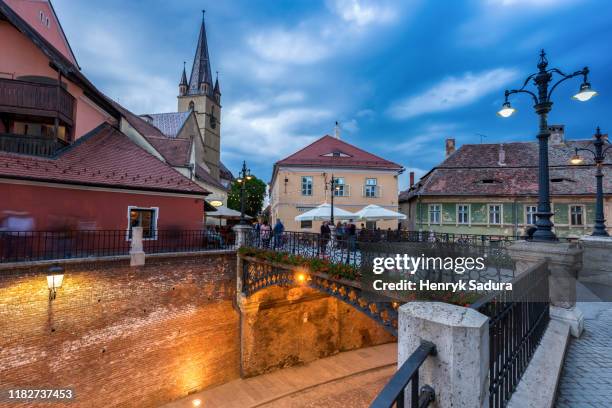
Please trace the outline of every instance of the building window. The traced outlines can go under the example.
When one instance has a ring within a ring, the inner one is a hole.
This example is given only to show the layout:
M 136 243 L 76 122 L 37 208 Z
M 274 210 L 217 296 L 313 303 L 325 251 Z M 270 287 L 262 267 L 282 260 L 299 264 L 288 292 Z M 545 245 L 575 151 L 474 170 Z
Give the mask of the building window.
M 156 237 L 158 210 L 157 208 L 148 208 L 128 207 L 129 217 L 129 237 L 131 240 L 132 234 L 132 228 L 137 227 L 143 227 L 143 239 L 155 239 Z
M 536 218 L 537 206 L 533 205 L 527 205 L 525 207 L 526 221 L 526 225 L 535 225 L 536 223 Z
M 378 188 L 377 183 L 377 179 L 375 178 L 366 178 L 365 187 L 365 197 L 376 197 L 378 196 L 377 192 Z
M 193 101 L 190 101 L 189 104 L 189 110 L 192 111 L 195 109 L 195 105 Z
M 303 176 L 301 179 L 301 187 L 302 195 L 307 196 L 311 196 L 312 194 L 312 188 L 313 180 L 312 176 Z
M 311 229 L 312 227 L 312 221 L 310 220 L 306 221 L 300 221 L 300 228 L 303 229 Z
M 492 225 L 497 225 L 501 224 L 501 205 L 497 204 L 490 204 L 489 207 L 489 224 Z
M 460 224 L 469 224 L 470 222 L 469 216 L 470 214 L 470 206 L 467 204 L 458 204 L 457 207 L 457 223 Z
M 576 226 L 580 226 L 584 225 L 584 220 L 583 216 L 584 212 L 583 210 L 583 206 L 579 205 L 573 205 L 571 206 L 570 207 L 570 219 L 571 225 Z
M 335 178 L 334 181 L 334 196 L 340 196 L 338 197 L 346 196 L 348 195 L 347 191 L 348 191 L 347 185 L 345 185 L 343 176 L 339 178 Z
M 432 224 L 440 224 L 441 216 L 441 205 L 439 204 L 430 204 L 429 207 L 429 223 Z

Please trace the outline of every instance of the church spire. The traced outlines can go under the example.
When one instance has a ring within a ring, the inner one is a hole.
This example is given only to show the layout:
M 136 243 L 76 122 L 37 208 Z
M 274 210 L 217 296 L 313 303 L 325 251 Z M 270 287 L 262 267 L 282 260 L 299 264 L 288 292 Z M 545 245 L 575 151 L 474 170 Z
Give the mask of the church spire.
M 199 35 L 189 83 L 188 88 L 188 94 L 201 94 L 212 95 L 212 77 L 209 57 L 205 25 L 204 16 L 205 11 L 202 9 L 202 21 Z
M 180 85 L 188 86 L 186 75 L 186 63 L 184 60 L 184 65 L 181 80 L 179 84 Z
M 186 95 L 188 86 L 186 75 L 186 69 L 185 65 L 186 63 L 184 60 L 184 65 L 181 79 L 179 85 L 179 96 L 183 96 Z

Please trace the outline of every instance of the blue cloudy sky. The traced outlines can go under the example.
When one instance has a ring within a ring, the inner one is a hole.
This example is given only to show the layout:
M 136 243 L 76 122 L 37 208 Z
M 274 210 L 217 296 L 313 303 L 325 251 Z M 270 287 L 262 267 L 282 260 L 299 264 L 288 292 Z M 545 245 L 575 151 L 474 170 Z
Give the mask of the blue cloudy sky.
M 342 122 L 342 139 L 397 162 L 421 175 L 444 158 L 444 138 L 455 137 L 458 145 L 468 143 L 535 140 L 537 121 L 528 98 L 519 97 L 514 104 L 520 112 L 508 120 L 496 116 L 505 88 L 519 86 L 525 76 L 535 70 L 539 48 L 546 48 L 551 65 L 570 72 L 587 65 L 592 69 L 591 84 L 601 94 L 586 104 L 569 99 L 579 86 L 579 80 L 571 81 L 557 90 L 550 122 L 564 124 L 569 138 L 588 138 L 598 124 L 607 132 L 612 126 L 612 51 L 612 3 L 606 1 L 570 0 L 497 0 L 435 1 L 307 0 L 261 1 L 244 0 L 168 1 L 163 0 L 90 2 L 69 0 L 54 0 L 54 5 L 84 72 L 106 93 L 137 113 L 174 111 L 182 61 L 192 62 L 203 7 L 207 10 L 206 20 L 213 71 L 220 71 L 223 110 L 222 125 L 222 159 L 235 172 L 244 157 L 258 176 L 269 181 L 273 163 L 326 133 L 332 134 L 334 121 Z M 408 170 L 401 178 L 401 187 L 406 187 Z

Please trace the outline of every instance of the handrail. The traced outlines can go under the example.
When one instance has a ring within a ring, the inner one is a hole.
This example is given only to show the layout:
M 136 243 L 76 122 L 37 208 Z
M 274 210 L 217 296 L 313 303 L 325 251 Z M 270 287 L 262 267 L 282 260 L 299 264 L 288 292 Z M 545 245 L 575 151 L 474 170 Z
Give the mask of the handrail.
M 423 386 L 419 391 L 418 373 L 419 369 L 428 356 L 435 356 L 437 353 L 435 344 L 424 340 L 419 346 L 403 364 L 390 380 L 372 403 L 369 408 L 389 408 L 396 404 L 397 408 L 404 408 L 405 390 L 409 383 L 411 383 L 411 408 L 423 408 L 428 406 L 430 402 L 435 401 L 435 393 L 432 387 L 428 385 Z

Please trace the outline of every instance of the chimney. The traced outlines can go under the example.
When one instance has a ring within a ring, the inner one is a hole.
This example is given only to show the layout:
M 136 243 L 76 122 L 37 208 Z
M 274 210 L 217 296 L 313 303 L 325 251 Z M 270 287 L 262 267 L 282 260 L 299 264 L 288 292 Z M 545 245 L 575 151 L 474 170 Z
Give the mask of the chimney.
M 564 144 L 564 125 L 550 125 L 549 128 L 551 135 L 549 140 L 551 145 L 557 145 Z
M 501 166 L 506 166 L 505 159 L 505 153 L 504 146 L 505 145 L 501 144 L 499 146 L 499 156 L 498 165 Z
M 414 171 L 412 171 L 409 173 L 410 185 L 408 186 L 413 187 L 414 185 L 415 179 L 415 175 Z
M 338 121 L 335 122 L 334 132 L 334 136 L 336 139 L 340 139 L 340 127 Z
M 455 139 L 453 138 L 447 138 L 446 141 L 445 145 L 446 153 L 446 157 L 448 157 L 455 152 Z

